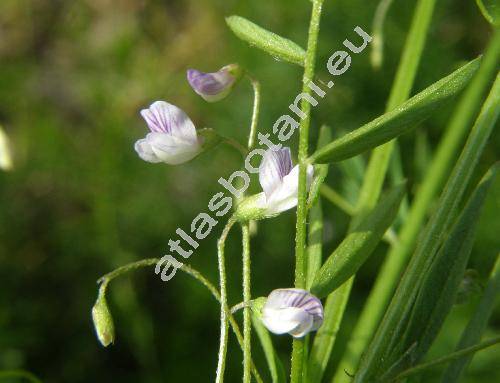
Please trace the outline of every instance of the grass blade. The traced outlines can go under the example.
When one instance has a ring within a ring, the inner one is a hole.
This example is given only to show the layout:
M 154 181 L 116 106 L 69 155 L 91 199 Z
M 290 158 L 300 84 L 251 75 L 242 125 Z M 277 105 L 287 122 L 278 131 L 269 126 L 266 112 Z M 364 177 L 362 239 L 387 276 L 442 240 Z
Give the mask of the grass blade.
M 461 97 L 450 122 L 433 158 L 431 165 L 427 170 L 425 179 L 417 191 L 407 218 L 400 231 L 398 244 L 390 250 L 379 273 L 348 344 L 347 349 L 339 365 L 338 372 L 335 376 L 335 383 L 348 383 L 344 370 L 355 371 L 362 353 L 376 329 L 400 278 L 402 272 L 413 250 L 422 226 L 436 195 L 446 180 L 446 175 L 450 172 L 458 150 L 471 126 L 485 92 L 498 70 L 498 64 L 500 60 L 500 31 L 497 31 L 487 48 L 477 74 Z
M 393 355 L 399 355 L 415 344 L 410 363 L 414 364 L 422 359 L 432 344 L 452 307 L 456 299 L 457 293 L 467 265 L 472 247 L 475 231 L 486 196 L 497 170 L 493 168 L 483 178 L 470 198 L 466 206 L 431 265 L 429 272 L 425 275 L 412 312 L 403 341 L 397 341 L 396 349 L 392 351 Z M 401 365 L 393 372 L 395 376 L 403 369 L 411 367 L 407 365 Z
M 311 290 L 312 293 L 319 297 L 323 297 L 334 291 L 355 274 L 359 268 L 369 256 L 393 221 L 397 213 L 401 201 L 405 192 L 405 184 L 397 186 L 389 192 L 386 197 L 351 231 L 337 248 L 330 256 L 323 265 L 315 277 Z
M 383 144 L 405 133 L 432 114 L 438 108 L 453 97 L 465 87 L 479 67 L 480 59 L 479 58 L 470 62 L 422 91 L 398 107 L 386 113 L 361 127 L 334 141 L 317 151 L 311 157 L 311 162 L 320 163 L 340 161 L 354 156 Z
M 230 29 L 242 40 L 266 52 L 275 58 L 302 66 L 304 66 L 305 54 L 304 49 L 292 41 L 267 30 L 248 20 L 239 16 L 230 16 L 225 19 Z
M 496 262 L 483 295 L 474 314 L 463 333 L 457 347 L 457 350 L 473 345 L 479 341 L 484 330 L 491 315 L 500 290 L 500 255 L 498 255 Z M 441 381 L 444 383 L 449 383 L 458 382 L 462 373 L 472 359 L 472 355 L 466 355 L 452 362 L 445 371 Z
M 492 346 L 497 345 L 500 341 L 500 337 L 496 337 L 470 347 L 464 348 L 442 357 L 419 365 L 409 369 L 405 371 L 400 374 L 394 379 L 391 381 L 397 382 L 402 381 L 403 378 L 406 378 L 412 375 L 420 373 L 420 372 L 433 367 L 437 365 L 449 362 L 455 360 L 459 358 L 472 358 L 473 354 L 476 352 Z M 446 381 L 447 383 L 450 381 Z
M 470 180 L 476 164 L 493 129 L 500 112 L 500 74 L 498 76 L 483 106 L 460 157 L 456 164 L 440 199 L 436 210 L 430 220 L 422 236 L 421 240 L 399 285 L 384 318 L 377 331 L 366 353 L 355 378 L 355 382 L 369 381 L 380 375 L 391 361 L 387 359 L 390 346 L 394 344 L 396 339 L 401 336 L 401 328 L 400 318 L 404 318 L 409 311 L 415 299 L 415 289 L 419 284 L 421 275 L 425 275 L 430 263 L 454 216 L 460 201 Z

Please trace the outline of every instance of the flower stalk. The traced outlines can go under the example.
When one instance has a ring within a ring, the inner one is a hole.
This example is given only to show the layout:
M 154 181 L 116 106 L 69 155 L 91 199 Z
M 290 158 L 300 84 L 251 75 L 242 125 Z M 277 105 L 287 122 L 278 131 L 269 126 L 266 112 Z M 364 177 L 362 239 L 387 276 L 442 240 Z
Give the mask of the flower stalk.
M 249 302 L 251 299 L 251 270 L 250 247 L 250 239 L 249 222 L 241 224 L 242 230 L 243 263 L 243 296 L 244 302 Z M 243 383 L 250 383 L 251 379 L 250 371 L 251 373 L 251 308 L 246 304 L 243 309 L 243 338 L 244 336 L 243 345 Z
M 247 74 L 247 76 L 252 86 L 254 94 L 254 99 L 253 106 L 251 123 L 249 136 L 248 141 L 248 149 L 250 150 L 254 146 L 257 133 L 257 128 L 260 109 L 261 91 L 260 82 Z
M 217 244 L 218 252 L 218 262 L 220 286 L 220 296 L 221 312 L 220 317 L 221 319 L 220 340 L 217 369 L 216 374 L 216 383 L 222 383 L 224 380 L 224 375 L 226 360 L 228 337 L 228 330 L 229 324 L 228 315 L 229 309 L 227 299 L 226 272 L 225 265 L 225 243 L 230 230 L 235 222 L 234 218 L 230 218 L 225 226 Z
M 158 258 L 149 258 L 127 264 L 116 269 L 111 272 L 104 275 L 98 281 L 101 285 L 105 283 L 106 285 L 114 279 L 131 271 L 133 271 L 143 267 L 154 266 L 161 260 Z M 183 264 L 179 269 L 199 282 L 204 286 L 219 303 L 221 303 L 221 297 L 219 292 L 215 286 L 201 273 L 197 270 L 185 264 Z M 232 329 L 236 336 L 238 343 L 243 351 L 243 336 L 240 328 L 237 322 L 231 312 L 227 310 L 227 316 Z M 252 373 L 257 383 L 264 383 L 252 359 L 251 364 Z

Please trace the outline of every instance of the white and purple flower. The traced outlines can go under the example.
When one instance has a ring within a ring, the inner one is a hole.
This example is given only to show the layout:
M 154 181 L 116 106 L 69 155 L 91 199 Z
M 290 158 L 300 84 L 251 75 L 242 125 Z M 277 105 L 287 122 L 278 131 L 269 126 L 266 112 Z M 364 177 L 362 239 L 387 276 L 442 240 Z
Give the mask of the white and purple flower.
M 297 206 L 298 196 L 298 181 L 299 169 L 298 165 L 293 167 L 290 148 L 286 147 L 275 150 L 270 149 L 266 151 L 259 169 L 259 181 L 264 192 L 258 195 L 256 203 L 258 207 L 265 209 L 266 215 L 274 215 Z M 310 186 L 313 176 L 313 165 L 307 166 L 307 187 Z
M 156 101 L 147 109 L 143 109 L 140 113 L 145 120 L 151 132 L 147 134 L 145 138 L 135 142 L 135 150 L 142 159 L 148 162 L 155 163 L 163 162 L 168 164 L 175 165 L 189 161 L 200 153 L 202 149 L 200 140 L 197 135 L 196 128 L 186 113 L 179 108 L 164 101 Z
M 236 64 L 230 64 L 220 69 L 219 71 L 211 73 L 205 73 L 195 69 L 187 69 L 187 80 L 195 92 L 208 102 L 216 102 L 226 97 L 231 92 L 232 88 L 236 82 L 241 76 L 241 68 Z
M 287 147 L 276 149 L 269 149 L 264 153 L 262 162 L 259 168 L 259 179 L 263 192 L 248 197 L 240 201 L 237 210 L 235 214 L 238 219 L 244 221 L 273 217 L 284 211 L 288 210 L 296 206 L 298 202 L 298 186 L 299 166 L 293 166 L 290 149 Z M 314 169 L 312 165 L 308 165 L 306 170 L 307 174 L 307 188 L 309 188 L 313 178 Z
M 278 289 L 271 292 L 266 301 L 262 309 L 262 315 L 261 319 L 266 328 L 271 332 L 277 334 L 283 334 L 287 333 L 291 335 L 295 338 L 303 337 L 312 331 L 316 331 L 323 323 L 323 306 L 320 300 L 309 292 L 305 290 L 294 288 Z

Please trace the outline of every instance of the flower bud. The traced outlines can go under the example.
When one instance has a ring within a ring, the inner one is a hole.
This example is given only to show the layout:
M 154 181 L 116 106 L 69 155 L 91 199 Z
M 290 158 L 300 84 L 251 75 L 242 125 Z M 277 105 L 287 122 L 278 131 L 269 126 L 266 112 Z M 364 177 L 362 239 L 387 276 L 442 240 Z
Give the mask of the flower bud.
M 105 294 L 106 285 L 103 283 L 100 288 L 98 297 L 96 302 L 92 309 L 92 317 L 94 326 L 99 342 L 105 347 L 114 342 L 115 333 L 113 319 L 107 305 Z
M 147 109 L 143 109 L 140 113 L 145 120 L 151 132 L 143 139 L 138 140 L 135 144 L 135 150 L 142 159 L 148 162 L 155 163 L 162 162 L 173 165 L 180 164 L 188 161 L 195 157 L 202 151 L 201 140 L 199 139 L 194 125 L 184 111 L 173 105 L 163 101 L 156 101 Z
M 291 288 L 287 289 L 279 289 L 272 291 L 262 309 L 262 315 L 261 319 L 266 328 L 271 332 L 278 334 L 288 333 L 295 338 L 300 338 L 312 331 L 316 331 L 321 325 L 323 321 L 323 307 L 321 301 L 306 290 Z
M 208 102 L 216 102 L 226 97 L 231 91 L 234 85 L 241 77 L 243 73 L 241 68 L 236 64 L 230 64 L 213 73 L 205 73 L 195 69 L 187 69 L 187 80 L 195 92 Z

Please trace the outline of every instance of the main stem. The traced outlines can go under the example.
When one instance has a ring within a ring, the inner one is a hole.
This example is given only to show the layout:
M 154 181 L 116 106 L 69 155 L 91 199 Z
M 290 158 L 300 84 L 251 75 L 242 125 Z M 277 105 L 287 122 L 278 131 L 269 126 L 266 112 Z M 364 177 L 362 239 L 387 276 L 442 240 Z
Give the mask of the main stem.
M 242 226 L 243 263 L 243 299 L 245 303 L 251 301 L 251 291 L 250 244 L 249 224 L 245 222 Z M 243 365 L 244 369 L 243 378 L 243 383 L 250 383 L 251 379 L 251 310 L 248 306 L 243 309 L 243 334 L 244 338 L 243 347 Z
M 300 288 L 305 288 L 306 283 L 306 261 L 305 257 L 306 241 L 306 223 L 307 211 L 306 207 L 307 193 L 307 184 L 306 173 L 307 165 L 310 118 L 310 113 L 311 105 L 303 98 L 301 105 L 301 109 L 305 116 L 301 121 L 300 128 L 298 160 L 299 164 L 298 197 L 296 229 L 296 245 L 295 252 L 296 256 L 295 275 L 295 287 Z M 304 64 L 303 85 L 303 93 L 307 94 L 311 94 L 311 89 L 306 85 L 313 80 L 314 75 L 316 51 L 319 29 L 321 12 L 323 0 L 314 0 L 310 22 L 306 55 Z M 291 383 L 298 383 L 302 381 L 303 372 L 304 348 L 304 340 L 294 339 L 291 364 Z
M 241 223 L 242 231 L 243 265 L 243 302 L 246 303 L 251 300 L 251 270 L 250 247 L 250 237 L 249 222 Z M 252 364 L 251 353 L 251 310 L 248 306 L 244 307 L 243 318 L 243 383 L 250 383 L 251 379 L 251 368 Z M 254 98 L 252 116 L 250 129 L 247 147 L 249 152 L 253 147 L 256 139 L 258 122 L 260 107 L 260 82 L 247 74 L 253 88 L 254 94 Z
M 216 383 L 222 383 L 224 379 L 224 374 L 226 358 L 228 337 L 228 329 L 229 325 L 228 316 L 229 309 L 227 301 L 226 276 L 224 251 L 225 249 L 225 242 L 229 232 L 235 221 L 233 218 L 230 218 L 223 231 L 217 245 L 218 251 L 218 262 L 220 285 L 220 294 L 221 312 L 220 316 L 221 320 L 220 343 L 216 376 Z

